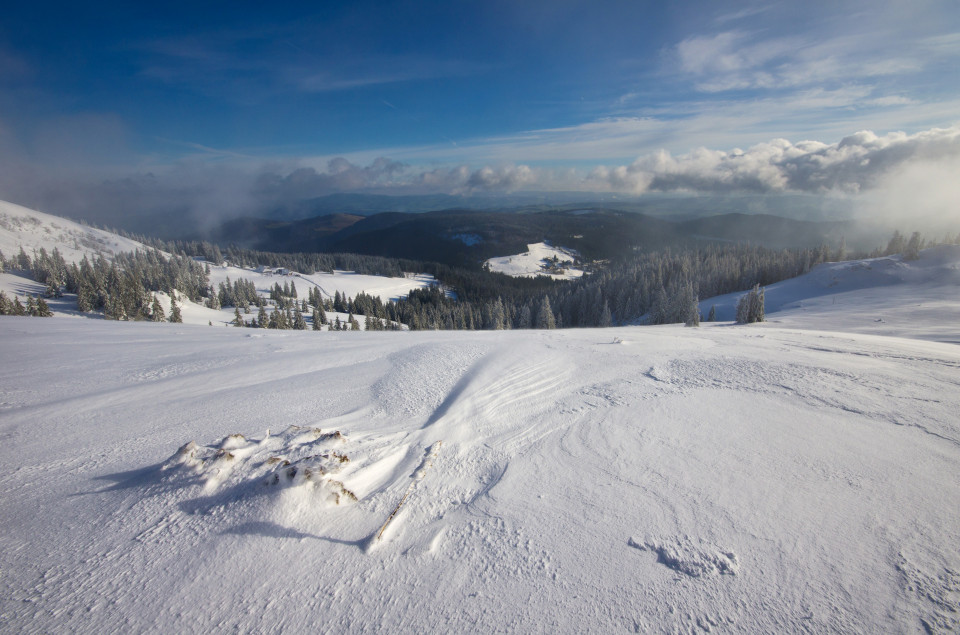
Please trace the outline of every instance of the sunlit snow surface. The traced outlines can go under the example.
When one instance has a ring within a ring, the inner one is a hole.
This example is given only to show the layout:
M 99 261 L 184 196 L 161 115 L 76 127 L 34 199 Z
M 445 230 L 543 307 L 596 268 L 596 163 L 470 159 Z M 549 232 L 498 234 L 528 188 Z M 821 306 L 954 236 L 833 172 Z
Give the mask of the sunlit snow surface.
M 59 217 L 32 210 L 6 201 L 0 201 L 0 250 L 8 260 L 19 254 L 20 247 L 29 256 L 33 257 L 33 251 L 43 248 L 50 254 L 56 247 L 67 262 L 77 262 L 86 254 L 102 253 L 108 257 L 117 252 L 128 252 L 145 248 L 141 243 L 101 230 L 96 229 Z
M 957 631 L 960 578 L 960 390 L 960 348 L 952 344 L 873 335 L 779 328 L 775 325 L 635 328 L 526 332 L 302 333 L 181 325 L 0 317 L 0 324 L 0 629 L 7 632 L 423 631 L 857 631 Z
M 767 287 L 768 324 L 645 327 L 556 331 L 355 333 L 210 328 L 231 314 L 184 303 L 185 325 L 0 317 L 0 627 L 1 632 L 465 632 L 697 632 L 957 632 L 960 626 L 960 283 L 960 248 L 943 246 L 908 264 L 898 257 L 821 265 L 806 276 Z M 315 279 L 327 295 L 344 280 L 391 297 L 430 280 L 378 281 L 341 275 Z M 4 234 L 66 251 L 70 246 L 43 220 Z M 9 294 L 43 290 L 20 276 L 2 274 L 0 285 Z M 725 317 L 740 294 L 703 301 Z M 293 280 L 306 296 L 305 278 L 255 279 L 258 289 Z M 59 315 L 69 315 L 68 299 L 50 302 Z M 214 267 L 212 277 L 244 274 Z
M 583 271 L 570 266 L 562 266 L 557 265 L 551 270 L 544 261 L 550 259 L 557 258 L 558 262 L 568 262 L 572 264 L 579 255 L 574 251 L 541 242 L 527 245 L 528 251 L 523 253 L 510 256 L 492 258 L 486 261 L 491 271 L 499 272 L 515 277 L 535 277 L 541 275 L 548 276 L 556 280 L 566 280 L 578 278 L 583 275 Z

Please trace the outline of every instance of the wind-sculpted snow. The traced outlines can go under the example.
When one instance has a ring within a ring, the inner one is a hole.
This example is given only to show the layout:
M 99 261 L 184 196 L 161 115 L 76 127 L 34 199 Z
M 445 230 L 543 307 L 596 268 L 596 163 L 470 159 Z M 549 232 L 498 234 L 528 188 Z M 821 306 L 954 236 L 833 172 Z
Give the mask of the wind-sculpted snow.
M 656 554 L 657 562 L 685 575 L 695 578 L 723 575 L 736 575 L 739 571 L 739 562 L 736 554 L 708 545 L 696 545 L 689 538 L 685 537 L 680 539 L 672 538 L 665 540 L 650 539 L 646 540 L 630 539 L 627 544 L 642 551 L 650 551 Z
M 759 326 L 715 325 L 528 332 L 250 333 L 239 329 L 0 317 L 0 346 L 11 363 L 0 368 L 0 630 L 7 632 L 391 631 L 684 632 L 955 632 L 959 628 L 960 438 L 959 348 L 949 343 Z

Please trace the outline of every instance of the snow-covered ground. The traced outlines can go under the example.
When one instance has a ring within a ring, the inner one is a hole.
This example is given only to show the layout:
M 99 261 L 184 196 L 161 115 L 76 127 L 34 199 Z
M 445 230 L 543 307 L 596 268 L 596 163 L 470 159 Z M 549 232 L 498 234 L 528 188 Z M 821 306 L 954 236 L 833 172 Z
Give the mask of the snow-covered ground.
M 959 343 L 960 307 L 960 246 L 941 246 L 922 251 L 917 261 L 904 261 L 900 255 L 855 261 L 822 264 L 814 268 L 808 274 L 765 287 L 765 307 L 768 320 L 778 325 L 800 328 L 899 336 Z M 744 294 L 740 292 L 703 300 L 700 304 L 704 318 L 715 305 L 718 321 L 734 320 L 737 301 Z
M 436 284 L 436 279 L 428 274 L 409 274 L 404 277 L 390 277 L 359 274 L 347 271 L 322 272 L 313 274 L 295 273 L 288 275 L 280 275 L 229 266 L 211 266 L 210 281 L 216 287 L 228 278 L 233 281 L 243 278 L 252 282 L 261 293 L 268 295 L 274 284 L 295 284 L 299 297 L 306 297 L 308 290 L 313 287 L 318 287 L 324 298 L 333 299 L 336 292 L 354 299 L 361 292 L 374 297 L 379 297 L 384 302 L 407 296 L 414 289 L 427 287 Z
M 144 245 L 109 232 L 88 227 L 71 221 L 0 200 L 0 250 L 8 260 L 13 259 L 22 247 L 28 256 L 33 257 L 34 251 L 43 248 L 50 254 L 56 247 L 67 263 L 80 261 L 85 255 L 91 260 L 101 253 L 109 259 L 116 253 L 147 249 Z M 346 297 L 354 298 L 362 292 L 386 302 L 407 296 L 413 289 L 429 287 L 437 282 L 431 275 L 410 273 L 403 277 L 390 277 L 358 274 L 350 271 L 327 273 L 280 275 L 207 262 L 210 267 L 210 281 L 215 289 L 229 278 L 232 282 L 242 278 L 254 283 L 261 295 L 268 296 L 274 284 L 296 284 L 300 297 L 306 297 L 310 287 L 318 287 L 323 297 L 333 299 L 337 292 Z M 184 323 L 189 324 L 223 326 L 231 324 L 235 317 L 233 307 L 214 310 L 180 297 L 179 302 Z M 37 296 L 44 295 L 45 287 L 18 272 L 0 273 L 0 289 L 11 299 L 16 296 L 25 304 L 27 294 Z M 103 316 L 98 313 L 81 313 L 76 310 L 76 296 L 68 294 L 62 298 L 47 300 L 56 317 L 81 317 L 98 319 Z M 170 299 L 166 293 L 156 293 L 166 314 L 170 312 Z M 343 323 L 349 318 L 347 313 L 326 312 L 331 324 L 338 316 Z M 359 322 L 362 331 L 364 325 L 362 317 Z
M 42 247 L 50 254 L 56 247 L 67 262 L 77 262 L 86 254 L 104 253 L 107 257 L 119 252 L 129 252 L 145 248 L 142 244 L 136 241 L 124 238 L 112 233 L 82 225 L 66 219 L 26 208 L 9 202 L 0 201 L 0 250 L 8 260 L 15 257 L 22 246 L 27 255 L 32 257 L 34 249 L 38 250 Z
M 956 632 L 960 627 L 960 346 L 917 339 L 936 329 L 943 339 L 960 341 L 960 321 L 940 323 L 941 313 L 922 312 L 895 337 L 844 332 L 845 314 L 827 300 L 807 329 L 798 310 L 788 323 L 499 332 L 311 333 L 97 321 L 0 317 L 0 630 L 6 632 L 397 631 Z M 888 285 L 883 301 L 892 303 L 912 285 Z M 940 280 L 941 293 L 957 305 L 956 287 Z
M 894 258 L 823 265 L 803 277 L 766 288 L 768 323 L 502 332 L 314 333 L 207 327 L 233 315 L 185 303 L 183 325 L 0 316 L 0 632 L 398 631 L 677 632 L 957 632 L 960 628 L 960 305 L 960 248 L 941 247 L 910 263 Z M 212 279 L 250 278 L 260 290 L 294 280 L 301 296 L 315 282 L 326 294 L 366 292 L 386 298 L 424 280 L 382 282 L 344 274 L 281 278 L 212 267 Z M 25 278 L 3 273 L 0 285 L 8 294 L 43 291 Z M 737 295 L 703 301 L 731 318 Z M 72 299 L 51 300 L 53 311 L 70 316 Z M 37 244 L 68 254 L 69 240 Z
M 547 275 L 556 280 L 566 280 L 578 278 L 583 275 L 583 271 L 572 267 L 557 265 L 556 269 L 562 268 L 563 273 L 552 269 L 543 261 L 555 258 L 561 263 L 567 261 L 572 264 L 578 257 L 577 252 L 561 247 L 556 247 L 543 242 L 527 245 L 528 251 L 523 253 L 510 256 L 492 258 L 486 261 L 491 271 L 499 272 L 515 277 L 535 277 L 539 275 Z

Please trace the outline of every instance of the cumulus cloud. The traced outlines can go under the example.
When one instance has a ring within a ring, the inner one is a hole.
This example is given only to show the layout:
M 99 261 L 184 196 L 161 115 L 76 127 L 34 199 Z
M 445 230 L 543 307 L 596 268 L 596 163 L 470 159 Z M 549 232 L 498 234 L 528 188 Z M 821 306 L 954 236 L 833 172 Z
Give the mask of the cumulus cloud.
M 325 171 L 319 171 L 312 167 L 301 167 L 294 169 L 285 175 L 277 172 L 267 171 L 260 173 L 256 180 L 253 193 L 257 197 L 266 200 L 287 201 L 311 198 L 346 191 L 358 191 L 389 187 L 407 183 L 409 179 L 407 174 L 408 166 L 400 162 L 383 157 L 376 158 L 368 166 L 359 166 L 342 157 L 336 157 L 328 161 Z
M 834 144 L 811 141 L 792 143 L 783 139 L 758 144 L 746 150 L 736 149 L 729 151 L 701 149 L 676 157 L 665 151 L 642 157 L 628 165 L 596 168 L 588 176 L 587 181 L 608 190 L 634 193 L 683 191 L 705 193 L 772 193 L 789 192 L 827 194 L 853 194 L 878 187 L 890 174 L 916 163 L 940 163 L 960 157 L 960 125 L 951 128 L 933 129 L 912 135 L 896 132 L 881 137 L 869 131 L 857 132 Z

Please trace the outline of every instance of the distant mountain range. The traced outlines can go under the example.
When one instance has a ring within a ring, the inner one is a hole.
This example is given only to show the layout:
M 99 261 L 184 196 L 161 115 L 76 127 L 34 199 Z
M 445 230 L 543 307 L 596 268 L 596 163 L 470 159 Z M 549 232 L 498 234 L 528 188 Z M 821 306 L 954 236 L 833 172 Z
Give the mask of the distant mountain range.
M 368 216 L 339 213 L 298 220 L 243 218 L 226 222 L 210 236 L 216 242 L 266 251 L 293 252 L 345 252 L 433 261 L 462 266 L 475 266 L 488 258 L 526 251 L 527 244 L 544 241 L 577 250 L 588 260 L 612 258 L 634 250 L 647 250 L 705 242 L 749 242 L 774 248 L 815 246 L 820 244 L 837 245 L 843 235 L 852 235 L 854 228 L 851 223 L 800 221 L 769 215 L 751 215 L 736 213 L 679 221 L 668 220 L 644 214 L 603 208 L 492 212 L 460 209 L 414 213 L 387 212 Z

